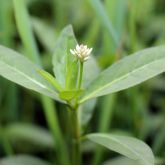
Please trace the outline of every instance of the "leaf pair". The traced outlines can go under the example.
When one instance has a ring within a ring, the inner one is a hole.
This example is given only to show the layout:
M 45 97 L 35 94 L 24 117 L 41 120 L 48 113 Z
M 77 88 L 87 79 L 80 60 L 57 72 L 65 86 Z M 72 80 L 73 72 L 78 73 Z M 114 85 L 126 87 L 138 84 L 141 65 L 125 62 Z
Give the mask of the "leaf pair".
M 69 49 L 75 47 L 76 43 L 73 32 L 71 26 L 67 26 L 63 31 L 61 35 L 56 44 L 53 57 L 53 68 L 56 78 L 56 80 L 51 83 L 47 81 L 50 77 L 44 78 L 37 71 L 42 69 L 18 53 L 12 50 L 2 46 L 0 46 L 0 75 L 12 81 L 29 89 L 31 89 L 59 101 L 64 102 L 59 96 L 57 91 L 63 90 L 64 92 L 62 98 L 68 99 L 67 96 L 71 98 L 76 95 L 75 90 L 77 85 L 78 69 L 78 63 L 74 56 L 69 53 Z M 127 88 L 131 87 L 140 83 L 165 71 L 165 55 L 165 45 L 157 47 L 146 49 L 124 58 L 106 69 L 102 73 L 98 75 L 99 70 L 94 59 L 92 58 L 87 62 L 85 64 L 84 69 L 83 86 L 86 88 L 81 97 L 78 103 L 82 103 L 92 98 L 94 98 L 119 91 Z M 56 89 L 53 88 L 56 84 Z

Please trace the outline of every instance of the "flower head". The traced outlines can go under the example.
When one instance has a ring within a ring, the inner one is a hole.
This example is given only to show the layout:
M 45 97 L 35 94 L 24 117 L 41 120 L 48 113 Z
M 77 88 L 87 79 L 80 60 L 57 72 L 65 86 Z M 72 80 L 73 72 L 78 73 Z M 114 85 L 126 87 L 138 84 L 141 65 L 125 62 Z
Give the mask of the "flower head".
M 72 49 L 74 50 L 70 49 L 71 54 L 72 54 L 78 58 L 78 60 L 79 58 L 81 62 L 83 62 L 89 59 L 91 57 L 89 56 L 92 50 L 92 48 L 88 48 L 87 45 L 82 45 L 84 44 L 78 45 L 77 43 L 76 48 L 77 49 Z

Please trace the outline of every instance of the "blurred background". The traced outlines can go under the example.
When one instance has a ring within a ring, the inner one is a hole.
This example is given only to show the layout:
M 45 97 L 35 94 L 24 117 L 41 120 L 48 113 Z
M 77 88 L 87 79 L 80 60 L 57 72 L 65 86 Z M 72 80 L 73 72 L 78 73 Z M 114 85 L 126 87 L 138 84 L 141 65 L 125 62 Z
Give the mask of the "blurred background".
M 54 46 L 61 30 L 68 24 L 72 25 L 77 39 L 79 43 L 87 44 L 89 47 L 93 47 L 93 53 L 101 70 L 106 68 L 116 61 L 123 57 L 145 48 L 165 44 L 165 0 L 81 0 L 25 0 L 31 28 L 33 32 L 35 41 L 40 55 L 40 59 L 45 69 L 52 73 L 52 67 L 51 58 Z M 165 164 L 165 74 L 162 74 L 133 88 L 100 98 L 93 106 L 84 110 L 83 129 L 84 133 L 93 132 L 115 132 L 130 135 L 138 138 L 146 142 L 152 149 L 156 157 L 157 164 L 161 165 Z M 56 161 L 54 154 L 55 152 L 54 141 L 51 135 L 50 121 L 50 117 L 47 109 L 52 109 L 52 104 L 45 105 L 39 94 L 16 85 L 0 76 L 0 158 L 6 157 L 10 155 L 21 154 L 30 154 L 52 162 Z M 20 36 L 19 23 L 16 19 L 21 15 L 16 15 L 16 10 L 12 0 L 0 0 L 0 44 L 11 48 L 28 56 L 24 42 Z M 97 161 L 101 164 L 112 158 L 116 158 L 117 154 L 100 148 L 95 151 L 94 146 L 85 143 L 83 149 L 84 164 L 91 164 L 96 154 L 100 155 Z M 64 135 L 67 135 L 67 126 L 62 123 L 66 118 L 64 105 L 54 102 L 53 103 L 54 108 Z M 20 4 L 20 11 L 22 9 Z

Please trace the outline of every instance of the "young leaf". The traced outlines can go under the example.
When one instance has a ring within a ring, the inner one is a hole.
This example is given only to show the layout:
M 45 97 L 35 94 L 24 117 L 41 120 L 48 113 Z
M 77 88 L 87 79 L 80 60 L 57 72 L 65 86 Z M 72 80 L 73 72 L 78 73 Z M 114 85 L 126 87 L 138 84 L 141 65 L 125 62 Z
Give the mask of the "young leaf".
M 56 77 L 54 77 L 49 73 L 43 70 L 38 70 L 38 71 L 49 83 L 50 81 L 50 85 L 51 83 L 55 88 L 56 90 L 61 91 L 62 91 L 62 88 L 58 82 L 55 78 Z
M 19 155 L 17 156 L 13 156 L 4 158 L 0 160 L 0 164 L 3 165 L 50 165 L 50 164 L 42 160 L 41 159 L 26 155 Z
M 76 39 L 75 39 L 72 27 L 69 25 L 62 31 L 60 36 L 56 43 L 54 52 L 53 57 L 53 61 L 54 73 L 57 79 L 62 86 L 62 87 L 67 89 L 68 90 L 75 89 L 77 84 L 78 70 L 78 64 L 77 60 L 74 56 L 70 54 L 70 49 L 75 47 L 77 43 Z
M 69 101 L 70 100 L 74 99 L 74 98 L 79 96 L 82 92 L 84 90 L 72 90 L 70 91 L 64 91 L 60 92 L 60 95 L 59 95 L 61 99 Z
M 134 54 L 124 58 L 116 63 L 105 70 L 94 80 L 92 82 L 87 88 L 85 92 L 80 100 L 80 103 L 92 98 L 112 93 L 131 87 L 140 83 L 161 73 L 165 71 L 165 64 L 164 66 L 165 60 L 165 46 L 159 46 L 157 47 L 151 48 L 140 51 Z
M 39 69 L 40 71 L 40 68 L 25 57 L 14 51 L 10 49 L 3 46 L 0 46 L 0 75 L 6 78 L 7 79 L 12 81 L 18 84 L 27 88 L 35 91 L 50 97 L 56 100 L 61 101 L 58 97 L 58 95 L 53 86 L 42 77 L 38 72 Z
M 93 133 L 95 134 L 90 134 L 86 136 L 88 139 L 109 149 L 113 151 L 117 152 L 129 158 L 134 160 L 138 160 L 144 164 L 142 165 L 154 165 L 154 157 L 152 152 L 150 148 L 143 142 L 137 139 L 131 137 L 112 135 L 113 134 L 109 134 Z

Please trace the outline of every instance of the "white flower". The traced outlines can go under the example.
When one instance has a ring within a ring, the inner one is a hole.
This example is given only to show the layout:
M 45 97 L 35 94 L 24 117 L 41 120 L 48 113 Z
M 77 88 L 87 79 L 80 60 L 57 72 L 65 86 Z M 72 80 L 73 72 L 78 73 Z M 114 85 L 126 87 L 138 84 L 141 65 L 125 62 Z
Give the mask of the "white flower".
M 89 59 L 91 57 L 89 56 L 92 50 L 92 48 L 88 48 L 87 45 L 82 45 L 84 44 L 78 45 L 77 43 L 76 48 L 77 49 L 72 49 L 74 50 L 70 49 L 71 54 L 72 54 L 78 58 L 78 60 L 79 58 L 81 62 L 83 62 Z

